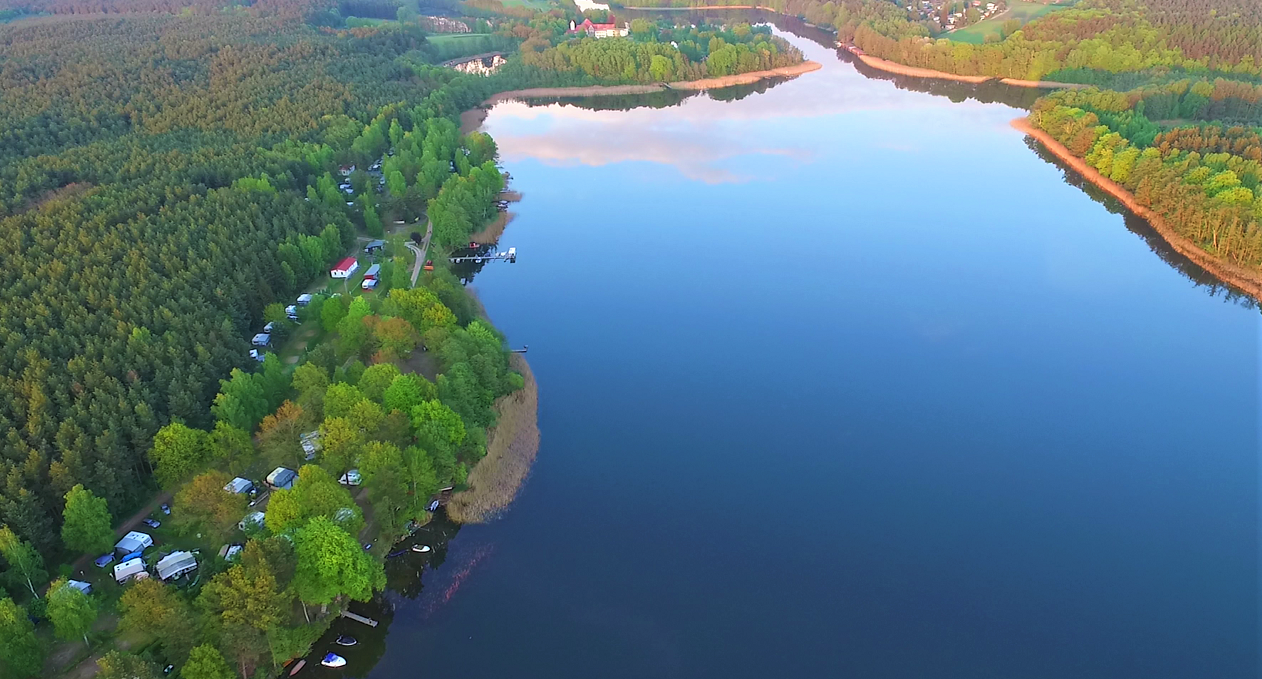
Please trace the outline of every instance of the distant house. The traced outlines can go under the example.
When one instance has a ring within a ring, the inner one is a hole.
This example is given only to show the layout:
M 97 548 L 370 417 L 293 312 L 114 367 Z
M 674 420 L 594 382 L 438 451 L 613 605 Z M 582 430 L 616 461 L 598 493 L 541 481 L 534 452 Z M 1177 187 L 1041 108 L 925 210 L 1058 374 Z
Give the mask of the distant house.
M 364 251 L 366 253 L 371 254 L 384 248 L 385 244 L 385 240 L 372 240 L 365 246 Z
M 599 39 L 610 37 L 626 37 L 629 33 L 629 29 L 625 23 L 620 29 L 613 17 L 610 15 L 610 23 L 604 23 L 602 24 L 594 23 L 589 19 L 584 19 L 583 23 L 575 25 L 572 20 L 569 33 L 585 33 L 590 37 Z
M 177 551 L 161 559 L 156 566 L 158 577 L 165 581 L 185 574 L 197 568 L 196 555 L 186 551 Z
M 358 263 L 354 257 L 347 257 L 339 262 L 330 272 L 331 277 L 337 279 L 345 279 L 350 277 L 358 268 Z
M 339 167 L 339 171 L 342 177 L 349 177 L 356 169 L 355 165 L 348 165 Z
M 282 489 L 286 490 L 291 489 L 296 480 L 297 476 L 295 471 L 282 467 L 278 467 L 266 477 L 266 483 L 271 487 L 275 489 Z
M 125 555 L 143 551 L 143 550 L 153 546 L 154 543 L 152 537 L 147 534 L 135 531 L 130 531 L 115 545 L 115 551 L 121 555 Z
M 251 492 L 254 488 L 252 482 L 246 479 L 239 477 L 235 477 L 229 484 L 225 485 L 224 490 L 234 494 L 242 494 Z

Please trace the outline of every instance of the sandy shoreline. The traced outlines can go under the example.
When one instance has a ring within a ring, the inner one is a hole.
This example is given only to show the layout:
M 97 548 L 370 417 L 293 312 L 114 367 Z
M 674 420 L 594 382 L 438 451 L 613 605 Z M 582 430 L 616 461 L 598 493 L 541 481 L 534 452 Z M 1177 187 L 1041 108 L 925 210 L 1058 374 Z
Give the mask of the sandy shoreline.
M 483 102 L 483 106 L 489 106 L 503 101 L 525 98 L 581 97 L 645 94 L 668 90 L 700 91 L 754 83 L 764 79 L 779 77 L 794 77 L 823 68 L 815 61 L 805 61 L 792 66 L 720 77 L 668 83 L 598 86 L 543 88 L 533 88 L 503 92 L 492 96 Z
M 1262 302 L 1262 274 L 1221 260 L 1206 252 L 1189 239 L 1175 232 L 1161 216 L 1139 203 L 1135 196 L 1122 186 L 1102 175 L 1099 171 L 1071 153 L 1069 149 L 1045 132 L 1035 127 L 1025 118 L 1017 118 L 1011 123 L 1014 128 L 1038 140 L 1048 151 L 1067 164 L 1089 181 L 1118 199 L 1136 214 L 1144 218 L 1172 248 L 1221 280 L 1241 290 L 1255 299 Z
M 862 62 L 871 67 L 891 73 L 913 77 L 940 79 L 976 84 L 980 84 L 995 80 L 1004 84 L 1018 87 L 1048 89 L 1077 89 L 1087 87 L 1087 85 L 1046 81 L 1035 81 L 1006 78 L 997 78 L 989 76 L 965 76 L 930 69 L 908 66 L 869 55 L 857 55 Z

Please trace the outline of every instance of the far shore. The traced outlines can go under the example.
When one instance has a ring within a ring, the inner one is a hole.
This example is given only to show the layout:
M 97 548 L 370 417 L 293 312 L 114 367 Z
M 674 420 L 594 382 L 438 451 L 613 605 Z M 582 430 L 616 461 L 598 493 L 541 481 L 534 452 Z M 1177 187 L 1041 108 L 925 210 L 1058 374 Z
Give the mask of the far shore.
M 669 90 L 700 91 L 754 83 L 764 79 L 780 77 L 794 77 L 823 68 L 815 61 L 805 61 L 792 66 L 705 79 L 665 83 L 599 86 L 536 88 L 509 91 L 496 94 L 486 100 L 482 105 L 489 106 L 503 101 L 526 98 L 583 97 L 646 94 Z
M 1205 251 L 1169 226 L 1165 219 L 1140 203 L 1126 188 L 1102 175 L 1097 169 L 1072 154 L 1069 149 L 1045 132 L 1031 124 L 1027 118 L 1017 118 L 1010 123 L 1014 128 L 1036 139 L 1050 152 L 1089 181 L 1124 203 L 1133 212 L 1146 220 L 1172 248 L 1222 281 L 1239 289 L 1257 300 L 1262 301 L 1262 272 L 1253 271 L 1222 260 Z
M 990 76 L 967 76 L 929 69 L 909 66 L 865 54 L 857 54 L 858 58 L 867 65 L 877 69 L 896 74 L 914 77 L 950 80 L 975 84 L 980 84 L 994 80 L 1004 84 L 1018 87 L 1048 89 L 1076 89 L 1088 87 L 1088 85 L 1047 81 L 1036 81 L 1006 78 L 997 78 Z

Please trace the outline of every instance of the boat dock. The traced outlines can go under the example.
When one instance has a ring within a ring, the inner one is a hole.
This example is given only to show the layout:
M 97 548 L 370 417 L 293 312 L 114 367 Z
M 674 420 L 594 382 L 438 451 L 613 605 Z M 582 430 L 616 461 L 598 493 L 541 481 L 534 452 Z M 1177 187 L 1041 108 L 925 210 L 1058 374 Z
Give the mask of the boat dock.
M 352 620 L 375 628 L 378 624 L 378 622 L 374 620 L 354 613 L 344 609 L 340 614 L 341 616 Z
M 498 260 L 507 261 L 511 263 L 515 263 L 517 255 L 515 246 L 506 251 L 490 253 L 478 255 L 470 255 L 451 257 L 450 261 L 454 263 L 460 263 L 467 262 L 480 263 Z

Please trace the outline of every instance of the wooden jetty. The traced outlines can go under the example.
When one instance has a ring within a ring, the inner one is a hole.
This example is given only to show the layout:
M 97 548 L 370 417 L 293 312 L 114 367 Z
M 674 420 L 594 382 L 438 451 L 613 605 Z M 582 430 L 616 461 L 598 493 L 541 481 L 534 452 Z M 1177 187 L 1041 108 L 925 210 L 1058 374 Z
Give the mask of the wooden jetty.
M 471 255 L 452 257 L 449 260 L 454 263 L 470 262 L 479 263 L 500 260 L 515 263 L 517 255 L 515 246 L 506 251 L 490 253 L 479 255 Z
M 341 616 L 352 620 L 375 628 L 378 624 L 378 622 L 374 620 L 354 613 L 344 609 L 340 614 Z

